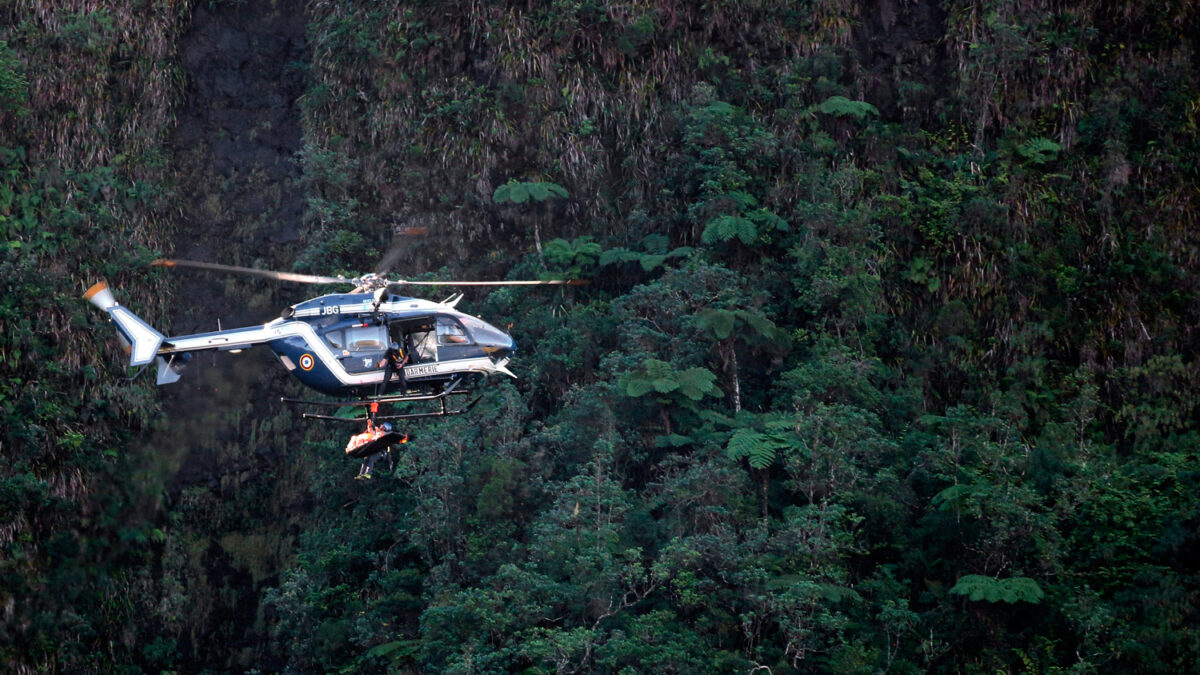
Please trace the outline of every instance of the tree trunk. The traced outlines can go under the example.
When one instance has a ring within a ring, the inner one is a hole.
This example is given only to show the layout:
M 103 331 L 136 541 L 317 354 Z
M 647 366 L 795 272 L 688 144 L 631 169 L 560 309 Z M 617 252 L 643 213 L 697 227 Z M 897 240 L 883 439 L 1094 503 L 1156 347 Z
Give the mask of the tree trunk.
M 730 354 L 730 358 L 729 362 L 732 375 L 732 386 L 733 384 L 732 397 L 733 407 L 735 414 L 741 411 L 740 392 L 740 383 L 736 350 L 731 344 L 729 348 Z

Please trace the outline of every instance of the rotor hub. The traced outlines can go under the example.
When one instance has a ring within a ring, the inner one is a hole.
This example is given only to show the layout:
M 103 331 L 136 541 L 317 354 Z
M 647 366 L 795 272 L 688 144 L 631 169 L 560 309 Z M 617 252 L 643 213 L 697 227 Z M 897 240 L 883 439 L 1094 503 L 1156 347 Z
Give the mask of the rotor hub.
M 354 279 L 347 280 L 347 282 L 355 285 L 355 292 L 373 292 L 380 289 L 386 288 L 390 282 L 385 276 L 375 273 L 368 273 Z

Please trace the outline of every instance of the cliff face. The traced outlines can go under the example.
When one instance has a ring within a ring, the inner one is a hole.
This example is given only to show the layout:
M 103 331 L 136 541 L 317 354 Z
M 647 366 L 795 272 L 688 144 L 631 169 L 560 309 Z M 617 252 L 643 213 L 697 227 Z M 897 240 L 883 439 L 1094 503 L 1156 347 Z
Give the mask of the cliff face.
M 277 2 L 16 4 L 0 7 L 0 318 L 0 657 L 8 670 L 455 671 L 949 671 L 1033 668 L 1184 670 L 1200 653 L 1193 637 L 1200 542 L 1195 505 L 1200 332 L 1196 11 L 1190 3 L 1081 3 L 1065 8 L 1015 2 L 484 3 Z M 414 441 L 375 482 L 354 482 L 339 429 L 304 427 L 278 396 L 303 394 L 266 351 L 198 357 L 173 388 L 126 381 L 108 330 L 77 299 L 96 277 L 109 277 L 123 302 L 173 334 L 264 322 L 314 289 L 199 273 L 149 274 L 144 265 L 158 255 L 322 273 L 369 269 L 396 247 L 403 277 L 587 276 L 593 284 L 549 293 L 514 289 L 470 295 L 461 306 L 513 331 L 521 380 L 489 383 L 472 417 L 412 426 Z
M 300 172 L 294 158 L 301 148 L 299 98 L 303 92 L 306 59 L 304 2 L 271 2 L 197 6 L 180 44 L 180 60 L 187 83 L 172 140 L 176 168 L 180 176 L 180 212 L 174 256 L 200 260 L 236 260 L 238 264 L 279 261 L 286 258 L 286 247 L 299 241 L 305 201 L 298 187 Z
M 202 355 L 189 364 L 184 381 L 156 392 L 163 400 L 164 422 L 142 450 L 155 461 L 167 498 L 159 517 L 168 519 L 156 589 L 171 612 L 155 611 L 159 636 L 174 641 L 176 664 L 191 669 L 241 670 L 269 665 L 261 598 L 266 589 L 278 583 L 278 571 L 286 566 L 298 527 L 291 520 L 306 490 L 289 479 L 289 468 L 305 433 L 279 400 L 288 386 L 286 373 L 266 349 L 238 355 Z M 290 269 L 297 252 L 305 207 L 297 155 L 302 145 L 298 99 L 303 94 L 307 56 L 305 3 L 297 1 L 198 4 L 178 46 L 185 85 L 171 142 L 178 211 L 167 256 L 273 269 Z M 174 304 L 169 323 L 174 334 L 265 323 L 278 315 L 280 309 L 313 293 L 312 289 L 223 275 L 183 272 L 170 280 L 175 297 L 187 299 Z
M 170 279 L 150 274 L 147 262 L 159 255 L 287 268 L 294 257 L 304 209 L 295 157 L 301 136 L 297 99 L 305 86 L 304 3 L 166 3 L 144 8 L 63 2 L 10 4 L 1 10 L 3 195 L 5 305 L 3 475 L 5 581 L 0 594 L 6 609 L 2 642 L 6 670 L 88 667 L 102 671 L 122 663 L 157 669 L 176 663 L 239 670 L 261 661 L 263 639 L 258 598 L 288 554 L 287 500 L 246 494 L 241 485 L 287 474 L 276 465 L 287 457 L 289 418 L 259 415 L 258 400 L 278 401 L 281 378 L 269 354 L 248 354 L 246 360 L 198 359 L 178 388 L 153 389 L 146 378 L 126 383 L 111 328 L 76 310 L 82 288 L 108 277 L 119 299 L 169 334 L 264 322 L 288 302 L 275 287 L 202 275 Z

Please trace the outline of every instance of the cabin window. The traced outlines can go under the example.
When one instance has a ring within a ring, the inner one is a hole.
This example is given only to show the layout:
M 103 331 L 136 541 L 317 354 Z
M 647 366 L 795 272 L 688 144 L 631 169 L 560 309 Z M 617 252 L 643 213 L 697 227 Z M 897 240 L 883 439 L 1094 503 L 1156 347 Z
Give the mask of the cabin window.
M 351 327 L 346 329 L 346 348 L 353 352 L 358 351 L 382 351 L 386 349 L 387 332 L 384 326 Z
M 340 351 L 344 349 L 345 342 L 344 331 L 340 330 L 336 330 L 334 331 L 328 331 L 323 334 L 324 339 L 331 348 L 337 351 Z
M 415 332 L 410 334 L 410 340 L 419 362 L 431 362 L 437 360 L 437 343 L 434 331 L 425 331 L 423 332 Z
M 470 340 L 462 326 L 452 318 L 444 316 L 438 316 L 436 331 L 437 329 L 438 343 L 441 345 L 456 345 L 469 344 Z

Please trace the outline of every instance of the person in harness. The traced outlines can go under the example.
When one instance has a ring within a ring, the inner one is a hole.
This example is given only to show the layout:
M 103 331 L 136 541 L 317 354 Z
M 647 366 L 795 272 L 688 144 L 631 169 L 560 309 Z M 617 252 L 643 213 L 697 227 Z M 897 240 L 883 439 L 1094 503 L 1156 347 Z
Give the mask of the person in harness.
M 390 458 L 390 446 L 394 443 L 406 443 L 409 435 L 394 431 L 390 423 L 385 422 L 379 425 L 375 425 L 372 420 L 368 420 L 366 429 L 362 432 L 351 437 L 345 449 L 347 456 L 364 459 L 356 479 L 372 479 L 372 471 L 375 464 L 381 456 L 386 455 Z
M 401 348 L 397 342 L 393 341 L 390 345 L 379 365 L 384 367 L 384 377 L 377 388 L 376 396 L 381 398 L 385 393 L 393 374 L 398 373 L 400 378 L 400 394 L 407 392 L 407 385 L 404 367 L 409 361 L 408 355 Z

